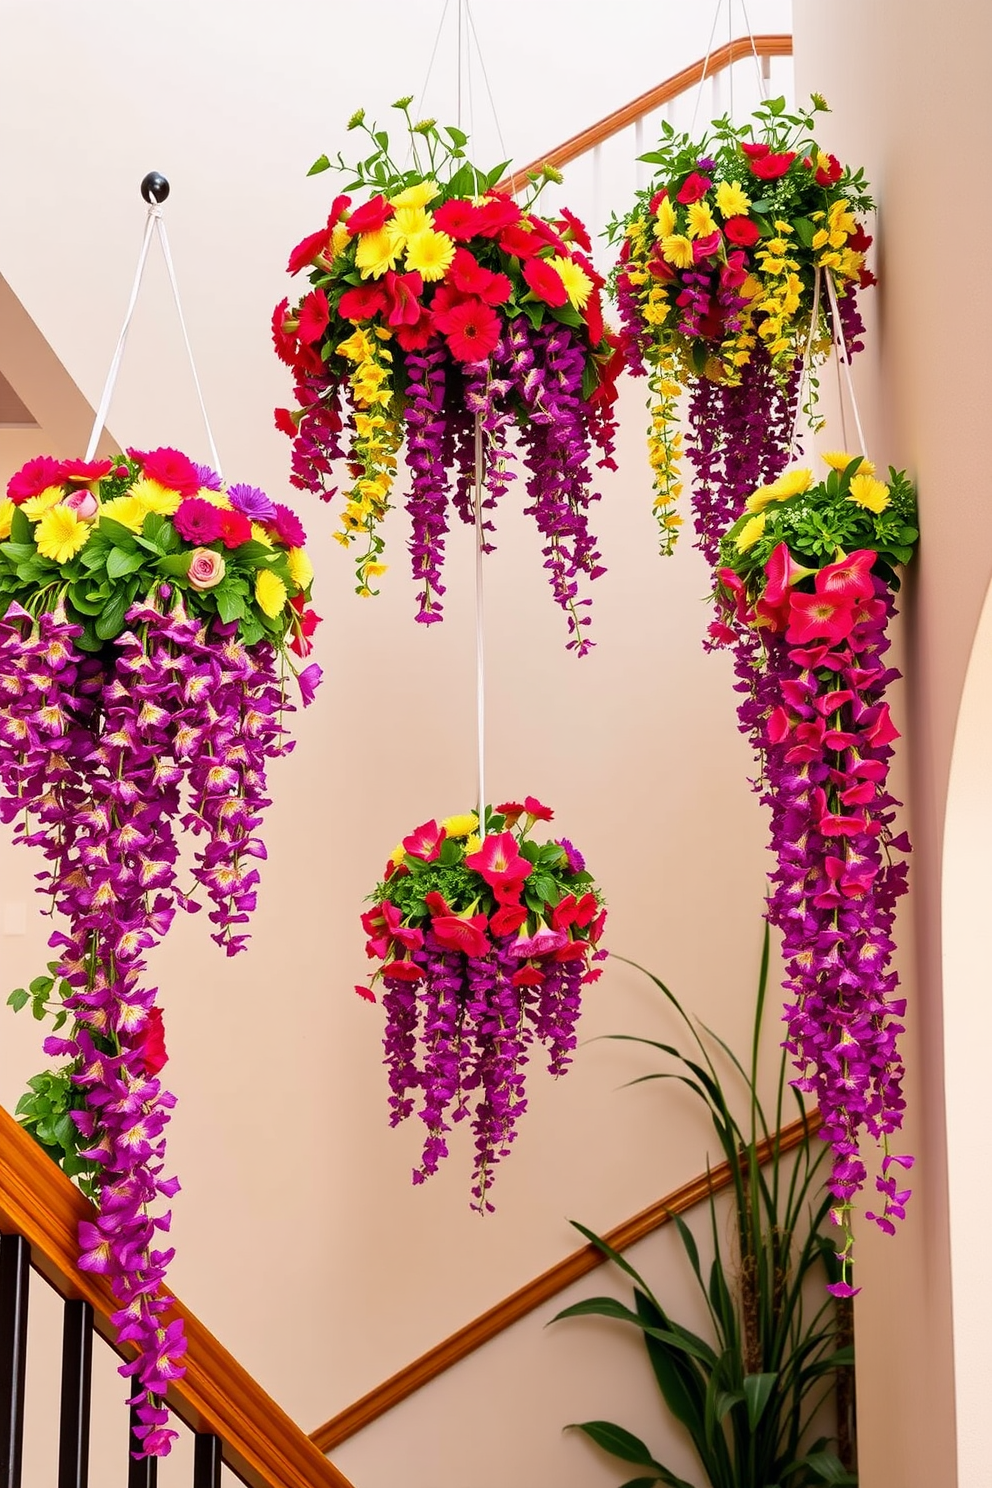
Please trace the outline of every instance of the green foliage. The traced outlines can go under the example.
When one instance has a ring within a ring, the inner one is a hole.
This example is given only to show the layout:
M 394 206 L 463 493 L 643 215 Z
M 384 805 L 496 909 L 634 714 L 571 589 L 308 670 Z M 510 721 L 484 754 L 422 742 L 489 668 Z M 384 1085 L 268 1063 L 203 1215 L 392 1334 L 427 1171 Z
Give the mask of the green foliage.
M 593 1315 L 614 1319 L 639 1330 L 664 1407 L 684 1427 L 711 1488 L 815 1488 L 819 1484 L 854 1485 L 857 1481 L 825 1438 L 811 1440 L 813 1417 L 853 1364 L 853 1348 L 846 1346 L 851 1304 L 823 1293 L 824 1283 L 839 1280 L 840 1270 L 826 1229 L 831 1198 L 823 1192 L 822 1167 L 828 1148 L 813 1139 L 799 1095 L 791 1091 L 804 1125 L 802 1142 L 788 1158 L 778 1143 L 787 1089 L 783 1055 L 772 1124 L 757 1094 L 758 1049 L 768 976 L 769 944 L 766 927 L 749 1069 L 709 1030 L 698 1031 L 668 987 L 646 972 L 687 1028 L 695 1046 L 688 1057 L 673 1046 L 644 1038 L 618 1036 L 663 1052 L 675 1066 L 641 1078 L 680 1081 L 705 1105 L 732 1175 L 735 1253 L 727 1255 L 714 1197 L 709 1199 L 709 1222 L 715 1259 L 706 1273 L 693 1232 L 680 1215 L 672 1214 L 690 1271 L 703 1298 L 709 1321 L 706 1338 L 678 1325 L 633 1266 L 592 1231 L 575 1222 L 575 1228 L 634 1281 L 633 1309 L 610 1297 L 592 1297 L 563 1310 L 555 1320 Z M 654 1483 L 694 1488 L 655 1458 L 645 1444 L 623 1428 L 602 1420 L 574 1424 L 603 1449 L 646 1470 L 622 1488 L 641 1488 Z M 734 1079 L 745 1091 L 746 1114 L 737 1118 L 710 1052 L 715 1044 L 731 1062 Z M 761 1166 L 761 1145 L 770 1145 L 768 1164 Z

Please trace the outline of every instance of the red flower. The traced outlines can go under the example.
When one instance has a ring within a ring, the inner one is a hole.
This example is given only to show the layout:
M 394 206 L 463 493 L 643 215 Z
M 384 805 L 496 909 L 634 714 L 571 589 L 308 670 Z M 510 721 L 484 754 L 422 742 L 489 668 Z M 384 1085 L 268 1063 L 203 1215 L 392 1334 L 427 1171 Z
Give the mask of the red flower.
M 306 607 L 306 602 L 302 594 L 297 594 L 290 599 L 290 605 L 296 614 L 293 624 L 293 632 L 290 647 L 298 657 L 305 658 L 311 651 L 309 640 L 322 618 L 312 609 Z
M 50 456 L 40 456 L 29 461 L 8 481 L 7 494 L 12 502 L 18 506 L 31 497 L 61 482 L 62 463 Z
M 415 982 L 421 980 L 423 976 L 423 971 L 416 963 L 410 960 L 395 960 L 386 964 L 382 968 L 382 975 L 384 979 L 389 978 L 409 982 Z
M 436 820 L 432 819 L 417 828 L 414 832 L 402 840 L 403 848 L 408 855 L 428 862 L 436 860 L 446 836 L 445 828 L 439 826 Z
M 544 976 L 533 964 L 526 964 L 515 971 L 511 977 L 511 986 L 541 986 L 544 982 Z
M 396 334 L 397 342 L 404 351 L 418 351 L 427 346 L 434 333 L 434 323 L 431 313 L 425 306 L 421 306 L 417 323 L 410 325 L 403 325 L 398 328 Z
M 349 230 L 353 235 L 378 232 L 396 212 L 383 195 L 377 195 L 354 211 L 348 221 Z
M 109 475 L 115 463 L 109 459 L 95 461 L 71 460 L 64 461 L 61 468 L 61 476 L 63 480 L 75 483 L 88 484 Z
M 694 203 L 702 199 L 712 186 L 712 179 L 692 171 L 677 194 L 678 201 L 685 205 Z
M 667 188 L 663 187 L 652 196 L 649 203 L 649 209 L 652 214 L 656 213 L 662 201 L 667 198 L 668 194 Z
M 387 300 L 387 321 L 390 326 L 417 326 L 422 318 L 422 308 L 420 298 L 423 291 L 423 281 L 419 272 L 411 272 L 400 274 L 388 269 L 384 281 L 384 289 Z
M 587 300 L 584 315 L 591 344 L 595 347 L 599 345 L 604 335 L 604 326 L 601 297 L 598 289 L 594 289 Z
M 480 220 L 478 231 L 482 237 L 496 237 L 507 228 L 519 222 L 523 215 L 520 208 L 512 198 L 499 193 L 493 193 L 487 197 L 479 208 Z
M 466 199 L 452 198 L 441 205 L 434 213 L 434 225 L 436 229 L 445 233 L 455 241 L 467 240 L 481 233 L 482 215 L 479 208 Z
M 287 365 L 292 366 L 294 362 L 297 350 L 297 339 L 295 334 L 286 330 L 285 323 L 288 310 L 288 299 L 284 298 L 274 309 L 271 322 L 272 336 L 277 356 Z
M 323 289 L 316 289 L 307 295 L 301 303 L 298 314 L 299 337 L 305 344 L 312 344 L 320 339 L 328 325 L 330 317 L 327 296 Z
M 816 572 L 815 587 L 817 593 L 850 601 L 867 598 L 873 594 L 875 588 L 870 574 L 878 555 L 874 550 L 856 550 L 840 561 L 825 566 Z
M 532 796 L 525 796 L 524 809 L 534 820 L 548 822 L 552 820 L 554 816 L 553 810 L 545 806 Z
M 516 840 L 510 830 L 501 833 L 487 836 L 477 852 L 467 855 L 465 859 L 466 866 L 475 871 L 494 889 L 511 881 L 525 880 L 532 872 L 532 865 L 519 854 Z
M 697 238 L 693 243 L 693 259 L 696 264 L 719 253 L 722 243 L 721 231 L 717 230 L 703 238 Z
M 502 936 L 514 933 L 526 920 L 528 911 L 524 905 L 501 903 L 500 908 L 494 912 L 490 920 L 490 927 L 493 934 Z
M 587 946 L 582 940 L 568 942 L 552 952 L 552 959 L 556 962 L 564 962 L 583 959 L 587 952 Z
M 200 477 L 193 463 L 183 454 L 173 448 L 163 447 L 145 454 L 143 458 L 144 473 L 145 477 L 185 497 L 194 495 L 200 489 Z
M 524 878 L 518 878 L 508 878 L 504 881 L 492 884 L 493 892 L 498 903 L 502 906 L 518 907 L 524 886 Z
M 571 259 L 580 266 L 589 278 L 595 289 L 605 288 L 606 280 L 597 270 L 589 258 L 584 254 L 573 248 L 570 253 Z
M 334 198 L 327 222 L 327 228 L 330 233 L 348 210 L 351 204 L 351 198 L 346 195 L 339 195 Z
M 839 181 L 843 173 L 843 168 L 836 156 L 830 153 L 827 157 L 827 167 L 821 166 L 816 170 L 814 178 L 817 184 L 826 187 L 834 184 Z
M 448 273 L 448 282 L 462 294 L 476 296 L 491 306 L 497 306 L 509 299 L 512 291 L 511 282 L 505 274 L 493 272 L 481 266 L 473 255 L 465 248 L 457 248 Z
M 742 142 L 741 149 L 751 160 L 760 159 L 766 156 L 770 153 L 770 147 L 767 143 L 759 142 Z
M 501 323 L 500 318 L 492 308 L 477 299 L 466 299 L 462 304 L 447 312 L 446 319 L 447 325 L 446 338 L 453 357 L 462 363 L 474 363 L 486 359 L 495 349 L 500 337 Z
M 220 526 L 219 536 L 225 547 L 229 549 L 236 548 L 249 541 L 251 537 L 251 522 L 244 514 L 235 510 L 219 510 Z
M 843 640 L 850 634 L 854 624 L 852 601 L 838 596 L 825 594 L 806 594 L 793 592 L 790 597 L 790 616 L 786 639 L 791 643 L 802 645 L 813 638 L 822 638 L 834 645 Z
M 498 238 L 498 246 L 503 252 L 521 259 L 529 259 L 539 251 L 543 241 L 532 231 L 521 223 L 511 225 L 504 229 Z
M 738 249 L 728 254 L 726 264 L 721 268 L 720 275 L 721 285 L 725 288 L 740 288 L 747 280 L 747 259 L 743 249 Z
M 487 918 L 485 914 L 479 914 L 467 919 L 457 915 L 438 916 L 432 920 L 432 929 L 439 942 L 447 948 L 461 951 L 469 957 L 484 957 L 490 949 Z
M 154 1007 L 148 1010 L 147 1020 L 136 1035 L 135 1048 L 143 1065 L 146 1076 L 153 1077 L 158 1074 L 168 1061 L 168 1057 L 164 1037 L 163 1014 L 160 1008 Z
M 274 422 L 277 429 L 294 439 L 298 433 L 298 427 L 291 410 L 277 407 L 274 411 Z
M 674 269 L 660 256 L 653 256 L 648 262 L 648 270 L 653 276 L 663 281 L 671 281 L 676 277 Z
M 174 526 L 183 538 L 198 546 L 215 541 L 220 537 L 222 512 L 210 503 L 197 497 L 188 497 L 182 501 L 173 518 Z
M 446 332 L 449 328 L 448 318 L 451 311 L 465 303 L 467 298 L 452 286 L 446 283 L 441 283 L 434 294 L 430 307 L 430 312 L 434 326 L 441 332 Z
M 541 258 L 532 258 L 526 262 L 523 268 L 523 277 L 536 298 L 554 308 L 558 308 L 566 304 L 567 294 L 564 283 L 556 270 Z
M 330 238 L 330 231 L 326 227 L 305 237 L 291 252 L 287 266 L 287 271 L 293 276 L 306 267 L 312 265 L 319 255 L 327 248 Z
M 370 319 L 375 315 L 386 311 L 388 300 L 383 284 L 378 282 L 348 288 L 342 295 L 338 308 L 338 313 L 342 318 L 357 322 Z
M 874 238 L 866 233 L 862 224 L 858 223 L 854 232 L 848 238 L 847 246 L 855 252 L 866 253 Z
M 741 247 L 749 247 L 754 245 L 759 239 L 761 235 L 758 227 L 749 217 L 743 216 L 730 217 L 725 223 L 723 230 L 727 239 L 732 243 Z
M 306 541 L 305 531 L 299 519 L 291 509 L 278 502 L 275 506 L 276 516 L 266 524 L 268 531 L 273 534 L 288 547 L 299 547 L 304 545 Z
M 592 252 L 591 240 L 588 232 L 581 220 L 566 208 L 561 208 L 562 218 L 566 226 L 565 235 L 567 239 L 570 231 L 571 239 L 587 252 Z
M 796 152 L 775 153 L 769 152 L 759 158 L 752 159 L 750 163 L 753 174 L 763 180 L 775 180 L 785 175 L 796 158 Z
M 555 229 L 545 220 L 536 216 L 530 216 L 528 220 L 531 226 L 532 236 L 545 246 L 551 246 L 556 253 L 568 254 L 569 247 Z
M 354 991 L 365 1000 L 374 1003 L 377 1001 L 376 996 L 371 987 L 355 984 Z
M 513 802 L 508 802 L 499 805 L 495 808 L 496 812 L 505 817 L 507 827 L 512 827 L 525 811 L 524 805 Z

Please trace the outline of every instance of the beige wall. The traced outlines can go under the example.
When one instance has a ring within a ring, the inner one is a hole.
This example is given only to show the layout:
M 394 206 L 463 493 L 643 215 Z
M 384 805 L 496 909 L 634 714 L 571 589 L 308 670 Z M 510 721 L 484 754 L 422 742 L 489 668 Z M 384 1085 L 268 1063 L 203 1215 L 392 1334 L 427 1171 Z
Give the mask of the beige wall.
M 953 856 L 944 860 L 946 903 L 943 954 L 949 980 L 942 994 L 941 879 L 948 783 L 961 693 L 992 565 L 992 511 L 987 496 L 990 438 L 986 352 L 992 329 L 985 244 L 992 229 L 989 195 L 975 185 L 989 142 L 986 71 L 992 34 L 989 9 L 960 0 L 945 4 L 796 0 L 797 86 L 826 93 L 845 152 L 866 164 L 880 201 L 881 318 L 872 434 L 883 456 L 912 471 L 920 486 L 923 545 L 907 594 L 910 675 L 909 708 L 919 988 L 911 1018 L 910 1132 L 921 1160 L 914 1177 L 915 1213 L 899 1240 L 863 1243 L 858 1323 L 860 1421 L 864 1488 L 960 1483 L 967 1488 L 988 1482 L 987 1453 L 976 1451 L 988 1391 L 976 1399 L 991 1321 L 986 1281 L 975 1287 L 974 1249 L 990 1218 L 988 1198 L 967 1191 L 982 1184 L 978 1171 L 966 1172 L 962 1131 L 984 1129 L 982 1008 L 988 1000 L 987 952 L 979 954 L 956 890 L 983 884 L 982 796 L 975 796 L 977 753 L 988 759 L 985 691 L 990 683 L 983 649 L 977 648 L 966 725 L 955 781 Z M 956 1275 L 953 1320 L 959 1380 L 957 1422 L 954 1415 L 944 1087 L 953 1116 L 951 1213 Z M 949 233 L 945 271 L 936 270 L 933 233 Z M 967 231 L 951 225 L 949 203 L 967 203 Z M 977 905 L 973 894 L 970 910 L 987 921 L 988 899 Z

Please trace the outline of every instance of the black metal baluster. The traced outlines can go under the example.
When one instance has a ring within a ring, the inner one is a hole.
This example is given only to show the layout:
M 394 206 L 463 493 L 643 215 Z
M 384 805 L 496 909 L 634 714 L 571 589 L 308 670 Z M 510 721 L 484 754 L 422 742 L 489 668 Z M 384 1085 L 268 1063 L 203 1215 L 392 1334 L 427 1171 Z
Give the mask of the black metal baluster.
M 64 1311 L 61 1391 L 58 1488 L 88 1488 L 93 1324 L 93 1308 L 82 1299 L 65 1302 Z
M 221 1488 L 222 1442 L 217 1436 L 207 1433 L 195 1433 L 195 1448 L 193 1488 Z
M 4 1235 L 0 1240 L 0 1488 L 20 1488 L 23 1432 L 25 1371 L 26 1362 L 30 1249 L 27 1241 L 19 1235 Z
M 149 1457 L 136 1461 L 131 1453 L 141 1448 L 141 1444 L 134 1434 L 134 1429 L 139 1423 L 136 1408 L 132 1406 L 130 1414 L 129 1449 L 129 1462 L 127 1488 L 157 1488 L 157 1457 Z

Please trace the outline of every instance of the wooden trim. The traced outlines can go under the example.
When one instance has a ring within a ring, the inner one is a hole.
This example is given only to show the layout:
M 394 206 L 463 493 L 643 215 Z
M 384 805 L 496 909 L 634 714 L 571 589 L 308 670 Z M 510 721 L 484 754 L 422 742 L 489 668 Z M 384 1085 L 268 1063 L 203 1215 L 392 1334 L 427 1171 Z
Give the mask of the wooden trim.
M 641 118 L 699 84 L 705 74 L 710 77 L 751 54 L 752 38 L 745 37 L 734 39 L 712 52 L 708 60 L 699 60 L 574 136 L 512 175 L 505 184 L 515 193 L 527 186 L 529 174 L 539 172 L 546 162 L 558 169 L 634 123 Z M 787 34 L 765 34 L 753 37 L 754 49 L 759 57 L 786 56 L 793 54 L 792 36 Z
M 186 1376 L 169 1390 L 168 1405 L 193 1430 L 214 1433 L 223 1441 L 223 1461 L 251 1488 L 352 1488 L 348 1481 L 215 1338 L 194 1315 L 178 1303 L 172 1316 L 183 1317 L 189 1344 Z M 24 1235 L 31 1247 L 33 1265 L 63 1298 L 83 1298 L 93 1306 L 96 1328 L 122 1358 L 134 1357 L 131 1347 L 115 1345 L 110 1315 L 117 1305 L 104 1278 L 77 1270 L 79 1220 L 97 1218 L 93 1207 L 8 1113 L 0 1108 L 0 1233 Z
M 311 1433 L 311 1439 L 324 1453 L 358 1432 L 466 1356 L 604 1262 L 605 1256 L 591 1244 L 577 1250 L 455 1333 Z M 614 1250 L 623 1251 L 709 1196 L 727 1187 L 733 1179 L 730 1164 L 725 1162 L 688 1183 L 610 1231 L 603 1237 Z M 779 1152 L 789 1151 L 820 1126 L 819 1111 L 812 1111 L 781 1129 L 776 1135 L 758 1144 L 759 1161 L 763 1164 L 770 1159 L 777 1139 Z

